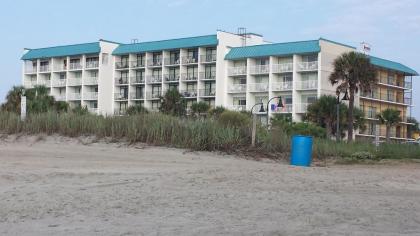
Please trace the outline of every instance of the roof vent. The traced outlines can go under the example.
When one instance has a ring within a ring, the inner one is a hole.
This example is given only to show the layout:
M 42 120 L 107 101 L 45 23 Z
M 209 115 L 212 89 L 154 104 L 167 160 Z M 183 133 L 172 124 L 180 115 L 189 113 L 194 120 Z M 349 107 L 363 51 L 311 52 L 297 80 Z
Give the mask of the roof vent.
M 139 40 L 137 39 L 131 39 L 131 44 L 135 44 L 139 42 Z

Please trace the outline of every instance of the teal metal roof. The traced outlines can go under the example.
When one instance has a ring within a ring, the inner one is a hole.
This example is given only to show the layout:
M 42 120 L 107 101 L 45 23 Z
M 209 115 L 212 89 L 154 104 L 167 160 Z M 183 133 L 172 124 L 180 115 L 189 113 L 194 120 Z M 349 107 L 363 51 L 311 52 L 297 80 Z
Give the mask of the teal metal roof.
M 384 59 L 372 56 L 370 56 L 370 60 L 373 65 L 384 68 L 394 70 L 405 73 L 406 74 L 414 76 L 418 76 L 419 74 L 414 70 L 400 63 Z
M 31 49 L 25 54 L 20 58 L 23 60 L 29 60 L 55 57 L 70 56 L 86 54 L 93 54 L 101 52 L 100 45 L 98 41 L 93 43 L 88 43 L 71 45 L 51 47 L 47 48 Z
M 113 55 L 119 55 L 132 53 L 136 53 L 157 51 L 174 49 L 181 48 L 187 48 L 205 46 L 212 46 L 218 44 L 217 35 L 205 35 L 207 36 L 202 36 L 183 38 L 166 40 L 158 41 L 144 42 L 133 44 L 123 44 L 119 46 L 113 51 Z
M 230 60 L 235 60 L 242 59 L 250 57 L 259 57 L 287 55 L 298 54 L 317 53 L 321 50 L 319 44 L 319 40 L 312 40 L 308 41 L 303 41 L 282 43 L 278 43 L 258 45 L 253 46 L 239 47 L 233 47 L 225 57 L 225 59 Z

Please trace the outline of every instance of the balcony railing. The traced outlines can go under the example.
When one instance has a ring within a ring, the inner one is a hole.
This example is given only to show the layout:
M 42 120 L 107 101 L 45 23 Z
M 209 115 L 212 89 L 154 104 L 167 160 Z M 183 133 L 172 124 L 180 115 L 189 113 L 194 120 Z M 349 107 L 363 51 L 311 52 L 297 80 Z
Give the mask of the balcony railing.
M 360 96 L 360 97 L 369 99 L 373 99 L 381 101 L 396 103 L 409 105 L 410 103 L 411 105 L 411 98 L 405 97 L 401 94 L 396 95 L 396 94 L 379 93 L 377 92 L 364 93 L 362 92 Z
M 293 105 L 291 104 L 284 104 L 284 107 L 277 107 L 271 110 L 272 113 L 292 113 L 293 107 Z
M 197 81 L 198 77 L 198 74 L 196 73 L 183 73 L 181 76 L 181 80 L 184 81 Z
M 63 64 L 54 64 L 54 71 L 63 71 L 67 70 L 67 65 Z
M 270 69 L 269 65 L 256 65 L 258 66 L 254 66 L 250 67 L 250 73 L 253 74 L 268 74 L 270 70 Z
M 97 100 L 98 98 L 98 92 L 86 92 L 83 94 L 83 98 L 86 100 Z
M 79 93 L 69 93 L 68 96 L 68 100 L 81 100 L 81 94 Z
M 234 111 L 246 111 L 246 105 L 232 105 L 227 107 L 229 108 L 227 109 Z
M 24 87 L 27 88 L 33 88 L 37 85 L 37 81 L 25 81 L 24 83 Z
M 71 70 L 81 70 L 82 68 L 82 64 L 80 63 L 70 63 L 69 68 Z
M 180 91 L 180 94 L 186 98 L 196 98 L 198 94 L 197 95 L 197 90 L 187 90 L 183 91 Z
M 296 103 L 295 105 L 296 113 L 306 113 L 308 109 L 308 106 L 312 103 Z
M 200 60 L 201 58 L 201 63 L 207 63 L 216 62 L 217 58 L 217 55 L 215 54 L 209 54 L 205 55 L 201 55 Z
M 291 81 L 287 81 L 289 82 L 282 82 L 276 83 L 272 83 L 272 91 L 288 91 L 293 89 L 293 82 Z
M 298 81 L 297 80 L 296 85 L 297 88 L 295 89 L 302 90 L 310 90 L 317 89 L 318 87 L 318 81 L 316 80 L 308 80 L 304 81 Z
M 122 116 L 127 114 L 126 109 L 115 109 L 114 111 L 114 115 L 118 116 Z
M 229 85 L 229 90 L 227 90 L 231 93 L 245 93 L 247 88 L 247 85 L 245 84 L 234 84 L 230 86 Z
M 136 61 L 131 61 L 130 63 L 132 68 L 138 68 L 145 67 L 145 63 L 144 60 L 134 60 Z
M 267 83 L 250 83 L 248 87 L 248 91 L 253 92 L 268 92 L 269 88 L 269 84 Z
M 162 76 L 160 75 L 151 75 L 147 76 L 147 83 L 152 84 L 161 83 L 162 81 Z
M 98 68 L 99 66 L 99 61 L 87 61 L 86 63 L 86 67 L 87 69 L 91 69 Z
M 119 77 L 115 78 L 115 85 L 128 85 L 128 78 L 126 77 L 120 77 L 118 78 Z
M 272 67 L 272 72 L 275 73 L 285 73 L 292 72 L 293 70 L 293 63 L 283 63 L 281 64 L 273 64 Z
M 70 86 L 78 86 L 82 85 L 82 79 L 80 78 L 68 78 L 68 80 L 67 85 Z
M 84 78 L 84 85 L 97 85 L 98 83 L 98 77 L 86 77 L 88 78 Z
M 147 65 L 150 67 L 161 67 L 162 65 L 162 60 L 160 59 L 150 59 L 149 61 L 148 59 Z
M 54 96 L 57 102 L 58 101 L 66 101 L 66 96 L 64 94 L 60 94 L 55 96 Z
M 199 91 L 199 95 L 203 97 L 213 97 L 217 94 L 216 93 L 214 88 L 210 89 L 200 89 Z
M 170 83 L 174 82 L 177 83 L 180 79 L 180 75 L 178 74 L 167 74 L 165 75 L 164 76 L 164 81 Z
M 180 58 L 168 57 L 170 58 L 165 58 L 164 61 L 166 66 L 172 66 L 179 65 L 180 63 Z
M 37 73 L 37 67 L 25 67 L 25 73 L 28 74 L 33 74 Z
M 50 72 L 50 65 L 44 65 L 40 66 L 39 70 L 40 68 L 39 72 Z
M 228 76 L 239 76 L 246 75 L 247 73 L 247 67 L 245 66 L 241 67 L 232 67 L 228 68 Z
M 98 114 L 98 110 L 99 112 L 98 108 L 88 107 L 87 106 L 88 111 L 93 114 Z
M 52 82 L 53 87 L 65 87 L 66 85 L 66 79 L 57 79 L 53 80 L 53 84 Z
M 408 89 L 412 89 L 412 82 L 408 81 L 405 81 L 404 84 L 404 88 Z
M 134 85 L 137 84 L 144 84 L 145 82 L 145 77 L 143 76 L 133 76 L 131 77 L 130 78 L 130 84 Z
M 302 62 L 298 63 L 298 70 L 301 71 L 314 71 L 318 70 L 318 61 L 313 61 L 309 62 Z
M 51 80 L 41 80 L 37 83 L 40 85 L 48 87 L 51 87 Z
M 130 98 L 134 100 L 139 100 L 144 99 L 144 93 L 141 93 L 134 92 L 130 93 Z
M 121 61 L 119 62 L 115 62 L 115 68 L 118 69 L 126 69 L 130 66 L 129 65 L 128 61 Z
M 200 80 L 216 80 L 216 72 L 214 71 L 210 72 L 201 72 L 200 75 Z
M 182 58 L 182 63 L 185 64 L 194 64 L 198 63 L 198 59 L 196 57 L 192 56 L 186 56 Z
M 114 99 L 117 101 L 124 101 L 128 100 L 128 93 L 114 93 Z
M 160 99 L 160 98 L 162 95 L 161 91 L 158 91 L 154 92 L 149 92 L 146 94 L 146 98 L 151 100 L 154 99 Z

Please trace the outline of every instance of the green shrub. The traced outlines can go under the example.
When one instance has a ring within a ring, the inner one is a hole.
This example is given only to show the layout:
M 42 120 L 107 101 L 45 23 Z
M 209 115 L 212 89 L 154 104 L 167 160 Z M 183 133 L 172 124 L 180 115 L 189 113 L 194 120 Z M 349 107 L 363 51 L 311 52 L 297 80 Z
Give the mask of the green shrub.
M 356 152 L 351 155 L 351 159 L 362 160 L 371 160 L 375 159 L 375 155 L 369 152 L 365 151 L 359 151 L 361 152 Z
M 203 114 L 209 111 L 210 107 L 208 103 L 200 101 L 201 102 L 196 103 L 196 102 L 191 105 L 192 116 L 193 115 L 198 115 Z
M 131 115 L 129 116 L 135 115 L 148 113 L 148 110 L 141 105 L 133 105 L 135 106 L 130 106 L 126 111 L 127 115 Z
M 238 112 L 231 111 L 225 110 L 220 116 L 218 120 L 219 122 L 225 126 L 230 126 L 238 128 L 241 127 L 250 127 L 251 123 L 251 117 L 246 114 Z
M 227 110 L 225 108 L 221 106 L 218 106 L 212 109 L 210 109 L 209 114 L 214 117 L 217 118 L 219 118 L 221 114 L 225 111 Z

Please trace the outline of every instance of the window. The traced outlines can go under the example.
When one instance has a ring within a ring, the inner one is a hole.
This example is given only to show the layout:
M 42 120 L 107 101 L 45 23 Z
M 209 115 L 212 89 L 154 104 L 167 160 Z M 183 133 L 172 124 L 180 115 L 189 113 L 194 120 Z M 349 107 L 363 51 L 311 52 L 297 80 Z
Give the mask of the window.
M 161 78 L 162 74 L 162 70 L 160 69 L 153 69 L 152 73 L 153 77 L 157 78 Z
M 269 58 L 260 58 L 262 59 L 257 59 L 256 64 L 257 65 L 268 65 L 269 63 Z
M 282 82 L 292 82 L 293 80 L 293 78 L 292 74 L 285 74 L 287 75 L 283 75 L 282 78 Z
M 195 66 L 191 67 L 192 66 L 188 67 L 187 68 L 187 74 L 189 79 L 194 79 L 192 78 L 196 79 L 197 77 L 197 75 L 198 67 L 193 67 Z
M 90 76 L 93 78 L 97 78 L 98 76 L 98 71 L 90 71 Z
M 138 81 L 142 81 L 144 78 L 144 71 L 142 70 L 137 70 L 136 73 L 136 78 Z
M 178 90 L 178 84 L 177 84 L 171 83 L 173 84 L 169 84 L 169 90 Z
M 316 96 L 308 96 L 307 99 L 307 103 L 311 104 L 316 102 L 317 98 Z
M 198 57 L 198 49 L 188 49 L 188 58 L 194 59 L 193 60 L 193 62 L 196 62 Z
M 376 118 L 376 113 L 377 115 L 376 111 L 376 107 L 369 106 L 368 109 L 367 114 L 368 118 Z
M 75 78 L 81 78 L 82 76 L 82 72 L 75 72 L 74 74 Z
M 197 90 L 197 83 L 187 83 L 187 91 L 194 92 Z
M 119 111 L 122 112 L 126 111 L 127 107 L 128 107 L 128 103 L 126 102 L 120 102 L 119 105 Z
M 66 78 L 66 74 L 64 73 L 60 73 L 59 76 L 60 81 L 61 80 L 65 80 Z M 78 78 L 77 76 L 76 78 Z
M 394 101 L 394 91 L 390 90 L 389 88 L 387 91 L 387 100 L 390 101 Z
M 314 55 L 308 55 L 302 56 L 302 62 L 311 62 L 318 61 L 318 55 L 316 54 L 312 54 Z
M 233 98 L 233 105 L 237 105 L 244 106 L 246 105 L 246 98 L 244 97 L 237 97 Z
M 120 74 L 121 77 L 120 78 L 124 80 L 127 80 L 128 78 L 128 71 L 121 71 Z
M 108 65 L 109 55 L 108 53 L 102 53 L 102 64 L 104 65 Z
M 49 61 L 41 61 L 40 64 L 40 66 L 48 66 L 49 65 Z
M 144 88 L 140 86 L 138 86 L 134 89 L 137 89 L 135 90 L 136 92 L 136 98 L 143 98 L 144 90 Z
M 169 68 L 169 75 L 174 78 L 178 76 L 179 74 L 179 68 Z
M 136 59 L 137 57 L 137 66 L 144 66 L 144 62 L 145 56 L 144 54 L 137 54 Z
M 158 101 L 152 101 L 152 110 L 158 110 L 160 107 L 160 102 Z
M 293 101 L 292 96 L 288 96 L 284 97 L 285 104 L 293 104 Z
M 127 55 L 123 55 L 125 56 L 121 56 L 121 65 L 124 67 L 128 66 L 129 56 Z
M 214 65 L 206 65 L 205 70 L 205 79 L 215 79 L 216 75 L 216 66 Z
M 179 59 L 180 55 L 179 51 L 171 51 L 170 54 L 170 63 L 168 64 L 179 64 Z
M 152 86 L 152 93 L 153 95 L 157 95 L 160 96 L 161 94 L 161 86 L 157 85 L 153 85 L 155 86 Z
M 368 130 L 367 128 L 368 135 L 375 135 L 376 131 L 376 128 L 374 123 L 368 123 Z
M 120 87 L 120 92 L 119 92 L 121 96 L 122 94 L 123 98 L 127 99 L 128 97 L 128 87 Z
M 160 53 L 153 53 L 153 64 L 156 65 L 161 65 L 162 54 Z
M 92 102 L 92 108 L 97 109 L 98 107 L 98 103 L 96 102 Z

